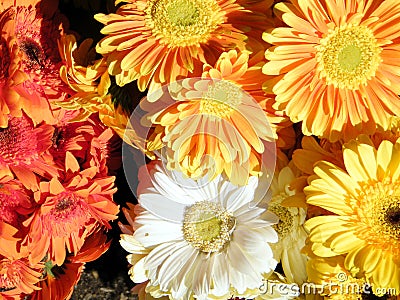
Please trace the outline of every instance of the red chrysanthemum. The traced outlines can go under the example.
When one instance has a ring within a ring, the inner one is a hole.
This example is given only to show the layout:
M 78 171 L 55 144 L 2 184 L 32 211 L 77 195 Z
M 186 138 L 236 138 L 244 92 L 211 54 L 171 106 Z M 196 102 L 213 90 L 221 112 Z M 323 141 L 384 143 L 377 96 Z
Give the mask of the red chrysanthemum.
M 0 128 L 0 177 L 6 176 L 17 177 L 25 187 L 34 190 L 38 189 L 37 179 L 34 173 L 44 176 L 56 176 L 57 172 L 55 167 L 51 165 L 51 162 L 47 156 L 45 157 L 45 153 L 51 145 L 51 140 L 54 130 L 52 126 L 44 124 L 34 127 L 32 120 L 25 115 L 21 117 L 11 117 L 8 122 L 8 127 L 4 128 Z
M 30 223 L 30 231 L 27 239 L 31 262 L 41 261 L 46 255 L 60 267 L 66 258 L 67 252 L 76 254 L 82 247 L 87 237 L 100 226 L 110 227 L 108 221 L 116 219 L 119 208 L 112 200 L 112 196 L 115 192 L 114 183 L 114 177 L 96 177 L 98 171 L 95 166 L 81 171 L 78 161 L 67 151 L 65 167 L 65 173 L 59 178 L 54 178 L 49 182 L 40 182 L 40 191 L 35 193 L 35 198 L 41 205 L 40 209 L 35 212 Z

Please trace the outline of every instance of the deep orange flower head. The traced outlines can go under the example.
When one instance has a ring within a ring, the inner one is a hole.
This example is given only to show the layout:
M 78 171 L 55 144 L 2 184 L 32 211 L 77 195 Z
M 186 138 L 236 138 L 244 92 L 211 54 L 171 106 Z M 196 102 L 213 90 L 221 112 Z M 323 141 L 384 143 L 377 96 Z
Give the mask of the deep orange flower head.
M 119 152 L 120 146 L 120 140 L 111 129 L 103 125 L 96 114 L 92 115 L 84 121 L 78 122 L 72 122 L 79 114 L 79 111 L 67 111 L 62 108 L 59 114 L 60 118 L 55 126 L 50 152 L 53 156 L 55 163 L 62 167 L 65 162 L 66 152 L 71 152 L 82 168 L 97 167 L 99 173 L 107 175 L 108 167 L 113 172 L 120 167 L 121 156 Z
M 9 259 L 0 255 L 0 300 L 3 296 L 6 299 L 21 299 L 21 295 L 26 294 L 31 294 L 33 291 L 41 289 L 37 285 L 41 278 L 41 274 L 42 264 L 30 265 L 28 258 L 14 259 Z
M 7 126 L 8 122 L 8 115 L 17 116 L 21 116 L 22 102 L 23 102 L 20 97 L 15 88 L 28 78 L 21 69 L 21 59 L 20 50 L 18 46 L 17 41 L 15 38 L 15 9 L 11 7 L 0 13 L 0 63 L 0 127 L 3 128 Z
M 27 241 L 31 262 L 41 261 L 47 255 L 56 264 L 61 266 L 66 258 L 67 253 L 77 253 L 82 247 L 87 237 L 100 226 L 110 228 L 109 221 L 116 219 L 119 208 L 113 201 L 112 197 L 116 190 L 114 186 L 114 177 L 97 177 L 99 170 L 95 167 L 81 170 L 77 160 L 67 151 L 64 173 L 59 178 L 54 178 L 49 182 L 40 182 L 40 191 L 35 193 L 35 200 L 41 205 L 30 220 L 30 230 Z
M 59 71 L 61 64 L 61 58 L 58 52 L 57 42 L 64 30 L 66 22 L 61 14 L 56 11 L 50 18 L 43 16 L 42 11 L 38 8 L 30 6 L 18 6 L 16 10 L 16 17 L 15 32 L 18 45 L 23 54 L 22 65 L 24 72 L 29 75 L 30 80 L 24 83 L 24 88 L 32 94 L 34 90 L 42 99 L 49 100 L 57 100 L 66 97 L 67 87 L 60 78 Z
M 25 187 L 34 190 L 38 190 L 38 179 L 35 174 L 48 177 L 56 176 L 57 172 L 55 167 L 52 163 L 51 158 L 46 154 L 51 145 L 54 128 L 50 125 L 44 124 L 34 126 L 32 120 L 24 114 L 20 117 L 10 117 L 8 123 L 8 127 L 0 129 L 0 177 L 5 176 L 17 177 Z

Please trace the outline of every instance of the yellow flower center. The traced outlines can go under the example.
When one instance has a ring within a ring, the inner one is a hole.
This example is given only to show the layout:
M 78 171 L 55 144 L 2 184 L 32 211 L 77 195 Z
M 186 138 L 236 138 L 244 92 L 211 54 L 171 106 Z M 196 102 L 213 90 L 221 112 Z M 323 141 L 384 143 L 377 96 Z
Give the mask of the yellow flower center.
M 182 47 L 196 45 L 207 42 L 210 37 L 212 32 L 224 21 L 222 12 L 216 0 L 150 0 L 145 10 L 147 24 L 152 30 L 154 35 L 160 38 L 161 42 L 171 47 Z
M 200 114 L 206 114 L 215 116 L 219 118 L 229 118 L 231 114 L 235 111 L 237 107 L 242 101 L 243 93 L 241 89 L 237 86 L 227 81 L 216 81 L 208 86 L 208 91 L 205 93 L 200 101 Z
M 205 252 L 220 252 L 230 240 L 230 236 L 235 227 L 235 218 L 218 204 L 207 201 L 202 201 L 194 204 L 186 209 L 183 225 L 183 229 L 184 239 L 188 242 L 195 248 Z
M 295 224 L 294 225 L 295 220 L 294 216 L 287 207 L 282 206 L 280 201 L 278 199 L 275 203 L 274 198 L 278 197 L 283 199 L 287 197 L 286 193 L 282 192 L 281 195 L 276 195 L 271 201 L 271 203 L 269 207 L 269 211 L 270 211 L 277 215 L 280 221 L 276 224 L 272 226 L 278 234 L 280 239 L 284 238 L 285 237 L 290 233 L 291 233 L 294 228 Z
M 347 25 L 343 27 L 338 27 L 333 30 L 325 37 L 320 40 L 320 44 L 317 48 L 316 58 L 319 64 L 319 68 L 321 77 L 325 77 L 327 84 L 332 84 L 336 87 L 342 89 L 350 89 L 354 90 L 358 89 L 360 85 L 365 85 L 367 81 L 374 77 L 377 69 L 382 60 L 380 54 L 382 50 L 379 46 L 375 37 L 370 29 L 364 26 Z
M 390 184 L 377 183 L 376 185 L 366 188 L 365 192 L 362 196 L 363 200 L 360 206 L 359 215 L 361 215 L 363 221 L 369 226 L 368 235 L 363 237 L 366 240 L 373 244 L 379 245 L 384 249 L 391 251 L 398 251 L 400 255 L 400 194 L 395 192 L 394 185 Z

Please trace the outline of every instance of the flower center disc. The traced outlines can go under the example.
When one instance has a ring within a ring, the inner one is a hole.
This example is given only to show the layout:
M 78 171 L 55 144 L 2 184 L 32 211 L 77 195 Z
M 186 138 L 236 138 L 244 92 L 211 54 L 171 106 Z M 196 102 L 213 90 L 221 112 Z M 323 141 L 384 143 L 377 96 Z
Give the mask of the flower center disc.
M 400 251 L 400 196 L 394 195 L 392 193 L 393 188 L 390 184 L 389 187 L 381 186 L 373 188 L 372 193 L 367 196 L 360 207 L 362 210 L 362 214 L 370 228 L 368 237 L 364 237 L 369 240 L 371 244 L 382 244 L 385 249 L 389 248 L 393 251 Z
M 205 252 L 217 252 L 221 251 L 230 239 L 230 236 L 235 227 L 235 218 L 229 213 L 216 203 L 206 201 L 202 201 L 194 204 L 186 209 L 183 225 L 183 229 L 184 239 L 188 242 L 195 248 Z
M 219 6 L 216 0 L 150 0 L 145 10 L 147 25 L 153 30 L 153 34 L 161 39 L 161 43 L 166 44 L 170 47 L 181 47 L 195 45 L 206 42 L 209 38 L 211 33 L 223 22 L 223 15 Z
M 204 94 L 200 102 L 200 113 L 209 115 L 213 115 L 219 118 L 227 118 L 235 111 L 237 106 L 242 102 L 243 93 L 239 87 L 227 81 L 218 81 L 208 86 L 208 91 L 204 93 Z
M 343 89 L 350 89 L 354 90 L 358 89 L 360 85 L 363 85 L 374 76 L 382 60 L 380 54 L 382 50 L 379 46 L 375 37 L 369 28 L 362 26 L 356 26 L 348 25 L 344 27 L 337 27 L 326 36 L 320 40 L 320 44 L 317 48 L 316 58 L 319 64 L 319 69 L 321 72 L 321 77 L 325 77 L 327 84 L 332 84 L 336 87 Z
M 277 215 L 280 221 L 276 224 L 272 226 L 276 231 L 281 239 L 287 236 L 294 228 L 294 219 L 293 215 L 289 210 L 288 208 L 281 205 L 280 201 L 275 204 L 270 204 L 269 209 L 269 210 Z M 286 195 L 279 195 L 279 197 L 283 197 Z

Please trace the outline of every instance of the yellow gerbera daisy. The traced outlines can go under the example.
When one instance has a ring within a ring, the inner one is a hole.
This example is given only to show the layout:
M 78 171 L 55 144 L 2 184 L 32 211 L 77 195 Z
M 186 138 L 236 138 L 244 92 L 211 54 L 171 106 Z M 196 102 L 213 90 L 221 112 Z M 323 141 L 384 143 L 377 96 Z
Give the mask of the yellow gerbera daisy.
M 116 83 L 121 86 L 137 79 L 139 90 L 144 91 L 150 83 L 150 90 L 154 86 L 175 81 L 181 76 L 186 77 L 190 73 L 194 76 L 200 76 L 204 62 L 214 64 L 220 54 L 224 51 L 236 48 L 243 49 L 250 47 L 247 36 L 253 36 L 252 30 L 256 30 L 261 37 L 261 31 L 268 24 L 268 20 L 264 12 L 273 1 L 267 0 L 248 1 L 238 0 L 126 0 L 117 0 L 116 4 L 124 2 L 114 14 L 105 15 L 101 14 L 94 15 L 96 20 L 106 25 L 100 32 L 106 35 L 97 45 L 97 52 L 105 56 L 107 60 L 109 73 L 116 76 Z
M 364 277 L 367 282 L 372 284 L 374 293 L 379 294 L 382 288 L 392 288 L 400 293 L 400 207 L 400 139 L 393 143 L 387 140 L 382 141 L 377 149 L 366 135 L 362 135 L 357 139 L 343 145 L 344 170 L 331 163 L 324 161 L 318 162 L 314 168 L 315 175 L 310 177 L 310 185 L 304 189 L 309 203 L 323 208 L 336 215 L 320 216 L 308 220 L 305 225 L 310 232 L 311 249 L 315 255 L 322 257 L 331 257 L 339 255 L 345 255 L 344 267 L 355 277 Z
M 370 134 L 374 132 L 377 124 L 385 129 L 389 127 L 388 116 L 400 114 L 400 103 L 398 95 L 400 91 L 400 78 L 398 74 L 400 51 L 400 31 L 393 25 L 400 23 L 400 2 L 396 0 L 377 1 L 367 0 L 359 1 L 315 0 L 293 1 L 289 3 L 278 3 L 275 7 L 288 27 L 279 27 L 265 33 L 263 37 L 269 43 L 273 45 L 265 54 L 270 61 L 264 66 L 263 72 L 270 75 L 279 75 L 274 81 L 266 82 L 265 89 L 272 89 L 276 96 L 276 108 L 284 110 L 293 122 L 303 121 L 302 126 L 303 133 L 307 135 L 315 135 L 335 141 L 342 137 L 348 140 L 360 133 Z

